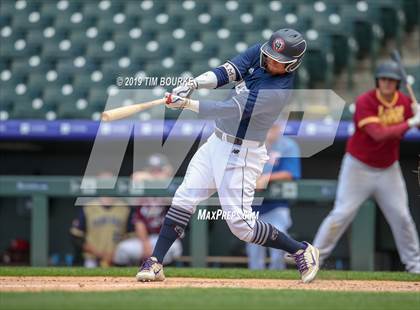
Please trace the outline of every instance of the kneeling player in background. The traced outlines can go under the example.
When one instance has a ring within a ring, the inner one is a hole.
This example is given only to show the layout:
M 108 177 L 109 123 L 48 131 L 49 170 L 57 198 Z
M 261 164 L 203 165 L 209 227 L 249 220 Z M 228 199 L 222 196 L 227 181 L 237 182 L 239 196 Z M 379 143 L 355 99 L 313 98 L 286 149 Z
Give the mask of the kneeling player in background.
M 114 263 L 118 265 L 129 265 L 138 264 L 141 259 L 151 256 L 157 241 L 159 233 L 169 207 L 166 200 L 159 197 L 147 197 L 149 198 L 139 200 L 140 206 L 136 208 L 133 220 L 136 236 L 125 240 L 119 243 L 114 254 Z M 164 155 L 158 154 L 152 154 L 147 161 L 147 166 L 145 170 L 134 173 L 131 180 L 135 183 L 150 180 L 168 179 L 171 175 L 173 170 L 168 160 Z M 163 264 L 170 264 L 174 259 L 182 254 L 182 245 L 180 240 L 176 240 L 166 254 L 163 260 Z
M 70 231 L 74 246 L 83 252 L 84 260 L 84 266 L 88 268 L 99 267 L 107 267 L 113 264 L 113 256 L 118 243 L 134 231 L 131 223 L 132 215 L 132 209 L 121 201 L 114 198 L 105 197 L 101 197 L 80 208 L 78 217 L 74 219 Z

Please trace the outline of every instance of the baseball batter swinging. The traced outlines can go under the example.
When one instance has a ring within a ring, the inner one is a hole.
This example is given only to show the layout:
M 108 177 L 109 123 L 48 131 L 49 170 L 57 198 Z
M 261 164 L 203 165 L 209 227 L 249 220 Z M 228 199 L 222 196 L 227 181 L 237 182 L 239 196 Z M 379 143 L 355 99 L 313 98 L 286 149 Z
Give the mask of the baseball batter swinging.
M 152 256 L 144 261 L 136 277 L 140 281 L 164 281 L 162 261 L 169 248 L 177 238 L 182 237 L 185 228 L 200 202 L 207 199 L 217 191 L 222 208 L 226 212 L 240 215 L 226 220 L 231 232 L 244 242 L 250 242 L 273 248 L 281 249 L 293 254 L 303 282 L 309 282 L 314 279 L 318 270 L 319 251 L 307 242 L 299 242 L 290 238 L 270 224 L 244 216 L 251 213 L 257 178 L 261 175 L 264 165 L 268 158 L 264 143 L 267 132 L 279 115 L 287 101 L 293 85 L 295 71 L 299 66 L 306 49 L 306 42 L 300 33 L 292 29 L 282 29 L 274 32 L 266 44 L 256 44 L 224 64 L 203 74 L 186 84 L 173 89 L 172 93 L 166 95 L 167 100 L 166 105 L 170 108 L 181 109 L 185 108 L 196 112 L 201 117 L 215 119 L 215 132 L 199 149 L 190 162 L 183 182 L 176 192 L 169 210 L 166 216 Z M 193 90 L 203 88 L 214 89 L 222 86 L 230 82 L 238 82 L 231 97 L 225 101 L 193 100 L 189 98 Z
M 354 120 L 356 130 L 354 134 L 348 141 L 347 150 L 342 163 L 338 183 L 337 195 L 333 209 L 321 225 L 314 240 L 314 245 L 319 248 L 321 263 L 330 255 L 340 237 L 354 218 L 361 204 L 372 195 L 377 202 L 391 228 L 401 260 L 405 264 L 407 272 L 420 273 L 420 254 L 418 234 L 414 223 L 409 211 L 406 187 L 398 161 L 400 142 L 406 132 L 412 127 L 420 127 L 420 110 L 417 103 L 412 103 L 410 98 L 406 96 L 398 90 L 402 78 L 398 64 L 393 61 L 387 61 L 378 67 L 375 75 L 376 83 L 376 88 L 363 94 L 357 99 Z

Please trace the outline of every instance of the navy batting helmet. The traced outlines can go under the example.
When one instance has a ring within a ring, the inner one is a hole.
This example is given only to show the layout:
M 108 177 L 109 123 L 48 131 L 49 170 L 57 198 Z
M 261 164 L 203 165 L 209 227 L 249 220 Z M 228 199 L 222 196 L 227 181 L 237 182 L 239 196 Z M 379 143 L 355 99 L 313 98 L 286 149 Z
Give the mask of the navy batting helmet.
M 265 61 L 266 57 L 269 57 L 280 63 L 286 64 L 285 68 L 286 72 L 291 72 L 297 69 L 301 63 L 302 59 L 307 47 L 307 43 L 301 34 L 297 31 L 293 29 L 289 29 L 281 29 L 273 33 L 268 41 L 262 45 L 261 49 L 260 60 L 260 66 L 265 68 Z
M 387 78 L 396 80 L 400 81 L 402 79 L 401 74 L 401 70 L 399 66 L 396 62 L 391 60 L 387 60 L 379 65 L 376 70 L 375 74 L 375 78 L 377 79 L 382 78 Z
M 399 82 L 402 80 L 401 71 L 400 67 L 399 66 L 396 62 L 391 60 L 387 60 L 379 65 L 377 68 L 375 73 L 376 87 L 378 87 L 378 79 L 383 78 L 387 78 L 399 81 Z M 399 83 L 398 82 L 397 89 L 399 89 L 400 83 Z

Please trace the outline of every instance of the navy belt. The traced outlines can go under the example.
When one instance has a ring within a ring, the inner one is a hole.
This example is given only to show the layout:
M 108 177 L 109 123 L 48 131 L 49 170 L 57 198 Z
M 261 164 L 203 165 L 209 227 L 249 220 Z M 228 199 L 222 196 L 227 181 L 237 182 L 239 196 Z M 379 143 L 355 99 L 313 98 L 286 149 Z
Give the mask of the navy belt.
M 233 144 L 241 146 L 250 147 L 260 147 L 265 144 L 264 143 L 264 142 L 242 139 L 228 134 L 224 132 L 217 128 L 215 128 L 215 133 L 217 137 L 223 141 L 226 141 Z

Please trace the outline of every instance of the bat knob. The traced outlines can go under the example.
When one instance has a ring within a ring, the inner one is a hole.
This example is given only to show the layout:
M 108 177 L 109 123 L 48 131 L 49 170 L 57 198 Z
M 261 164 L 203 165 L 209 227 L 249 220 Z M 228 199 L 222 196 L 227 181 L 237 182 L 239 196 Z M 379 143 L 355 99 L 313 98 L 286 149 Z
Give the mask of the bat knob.
M 104 112 L 102 113 L 101 114 L 101 120 L 107 122 L 110 120 L 110 116 L 106 113 Z

